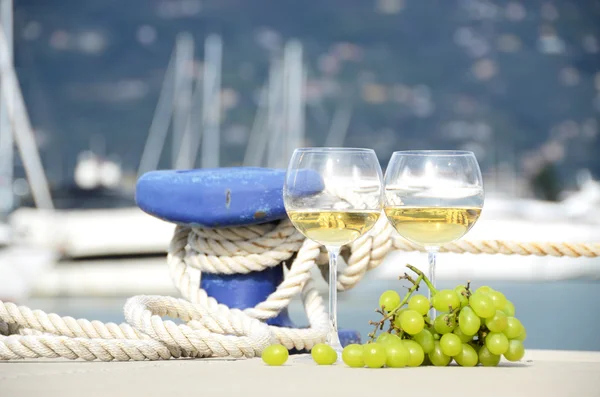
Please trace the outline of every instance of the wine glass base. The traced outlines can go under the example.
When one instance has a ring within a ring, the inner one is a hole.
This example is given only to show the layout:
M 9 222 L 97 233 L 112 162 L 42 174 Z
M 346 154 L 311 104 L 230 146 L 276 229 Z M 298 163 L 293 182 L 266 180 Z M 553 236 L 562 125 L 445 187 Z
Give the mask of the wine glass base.
M 328 342 L 325 343 L 330 346 L 337 352 L 338 352 L 340 355 L 343 350 L 343 347 L 339 339 L 338 338 L 334 338 L 336 339 L 326 341 Z

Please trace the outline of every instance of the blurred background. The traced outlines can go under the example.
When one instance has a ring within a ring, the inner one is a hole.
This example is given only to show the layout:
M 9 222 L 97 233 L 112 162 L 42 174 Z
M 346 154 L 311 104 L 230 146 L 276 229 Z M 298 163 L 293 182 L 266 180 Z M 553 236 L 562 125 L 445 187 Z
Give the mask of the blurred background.
M 466 238 L 600 242 L 600 125 L 600 1 L 400 0 L 334 0 L 301 2 L 285 0 L 60 0 L 0 0 L 3 36 L 0 40 L 0 298 L 68 315 L 121 322 L 124 298 L 133 294 L 175 294 L 163 259 L 174 227 L 138 211 L 133 194 L 138 176 L 151 169 L 244 166 L 285 167 L 294 146 L 345 146 L 374 148 L 384 169 L 393 151 L 412 149 L 458 149 L 474 151 L 484 174 L 486 203 L 482 218 Z M 439 258 L 439 284 L 451 286 L 468 279 L 500 289 L 517 305 L 517 314 L 528 328 L 527 348 L 600 350 L 599 319 L 591 314 L 600 312 L 600 260 L 443 254 Z M 424 254 L 394 254 L 355 289 L 341 295 L 341 327 L 359 329 L 365 338 L 379 293 L 398 286 L 404 263 L 425 264 Z M 304 320 L 299 302 L 294 302 L 291 315 L 301 324 Z

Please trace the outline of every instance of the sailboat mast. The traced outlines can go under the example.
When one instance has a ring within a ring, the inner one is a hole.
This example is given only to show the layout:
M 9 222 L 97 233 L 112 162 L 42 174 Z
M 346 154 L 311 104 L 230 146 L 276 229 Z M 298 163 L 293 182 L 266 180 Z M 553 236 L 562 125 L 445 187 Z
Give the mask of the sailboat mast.
M 189 150 L 189 164 L 187 168 L 191 168 L 195 167 L 203 138 L 203 134 L 209 129 L 209 134 L 216 134 L 217 138 L 209 137 L 209 144 L 216 148 L 215 152 L 217 159 L 208 157 L 208 167 L 218 167 L 220 163 L 218 156 L 220 144 L 221 77 L 222 51 L 222 45 L 220 37 L 215 35 L 210 35 L 205 41 L 204 67 L 202 78 L 198 77 L 196 83 L 192 100 L 192 111 L 190 116 L 189 141 L 185 142 L 181 149 Z
M 305 118 L 304 91 L 305 75 L 303 65 L 303 52 L 301 43 L 293 39 L 286 45 L 284 57 L 285 93 L 284 105 L 285 107 L 285 134 L 283 157 L 282 155 L 280 166 L 285 167 L 286 159 L 290 158 L 295 148 L 302 146 L 304 141 L 304 126 Z
M 352 104 L 348 101 L 347 101 L 338 107 L 335 113 L 326 139 L 325 146 L 330 147 L 340 147 L 344 146 L 350 123 L 352 114 Z
M 276 60 L 271 75 L 271 81 L 276 82 L 270 86 L 269 92 L 267 124 L 269 132 L 267 166 L 273 168 L 282 168 L 286 166 L 287 159 L 291 156 L 295 148 L 303 145 L 305 130 L 304 126 L 305 116 L 304 87 L 306 75 L 304 69 L 302 51 L 302 45 L 297 40 L 292 40 L 285 45 L 282 60 Z
M 266 149 L 266 145 L 268 137 L 267 122 L 267 114 L 268 108 L 267 104 L 269 84 L 269 80 L 268 80 L 261 89 L 259 95 L 257 111 L 249 136 L 243 162 L 243 166 L 261 166 Z
M 222 57 L 222 40 L 220 36 L 212 34 L 207 37 L 205 43 L 205 59 L 203 75 L 203 127 L 201 151 L 201 168 L 214 168 L 219 167 L 220 161 L 220 132 L 221 110 L 221 79 Z
M 12 59 L 12 45 L 8 43 L 4 31 L 0 28 L 0 74 L 2 83 L 0 86 L 8 120 L 9 130 L 20 153 L 34 201 L 39 208 L 50 209 L 54 208 L 48 184 L 36 143 L 34 133 L 29 118 Z
M 8 213 L 12 208 L 14 204 L 12 185 L 13 179 L 14 143 L 12 131 L 7 111 L 6 102 L 7 98 L 0 94 L 0 215 Z M 6 49 L 8 60 L 12 65 L 13 59 L 13 0 L 1 0 L 0 7 L 0 20 L 7 45 Z M 0 80 L 0 85 L 5 83 Z
M 283 85 L 284 78 L 282 60 L 276 58 L 271 69 L 269 84 L 267 122 L 268 135 L 267 150 L 267 158 L 266 163 L 268 168 L 277 168 L 280 162 L 279 160 L 282 155 L 281 146 L 281 140 L 282 130 L 284 126 Z
M 149 130 L 148 135 L 141 158 L 138 170 L 138 177 L 147 172 L 157 169 L 163 149 L 168 133 L 173 111 L 174 86 L 175 50 L 169 61 L 165 74 L 158 101 Z
M 183 148 L 184 143 L 189 146 L 190 136 L 190 119 L 192 100 L 193 76 L 191 72 L 191 68 L 194 56 L 194 40 L 190 33 L 183 33 L 177 37 L 176 49 L 175 76 L 175 92 L 174 102 L 173 127 L 172 167 L 176 169 L 184 168 L 188 168 L 190 155 L 189 148 Z

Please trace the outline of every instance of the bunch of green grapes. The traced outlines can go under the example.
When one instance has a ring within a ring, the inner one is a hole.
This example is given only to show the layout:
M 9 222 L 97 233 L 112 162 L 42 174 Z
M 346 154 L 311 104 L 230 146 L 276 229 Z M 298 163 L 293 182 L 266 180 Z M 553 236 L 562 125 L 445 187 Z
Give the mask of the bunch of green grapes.
M 502 356 L 509 361 L 520 361 L 525 354 L 524 341 L 527 335 L 525 328 L 515 316 L 515 307 L 502 293 L 487 286 L 480 287 L 473 292 L 468 282 L 465 286 L 458 286 L 453 290 L 448 289 L 437 291 L 423 273 L 410 265 L 406 266 L 418 275 L 416 280 L 406 274 L 402 276 L 413 284 L 404 298 L 392 290 L 386 291 L 380 296 L 378 313 L 382 314 L 382 320 L 370 323 L 376 326 L 367 344 L 352 344 L 345 347 L 342 353 L 342 361 L 350 367 L 382 368 L 417 367 L 423 365 L 446 366 L 454 361 L 461 366 L 470 367 L 479 365 L 488 366 L 498 366 Z M 328 345 L 321 343 L 312 347 L 311 354 L 316 363 L 322 365 L 333 365 L 338 359 L 337 353 Z M 282 365 L 287 359 L 287 350 L 281 344 L 267 347 L 263 353 L 263 360 L 270 365 Z M 431 291 L 431 302 L 425 295 L 415 294 L 422 280 Z M 430 319 L 428 314 L 433 307 L 438 313 L 435 319 Z M 387 330 L 376 334 L 387 326 Z
M 376 336 L 375 332 L 369 335 L 372 340 L 364 345 L 348 345 L 343 352 L 343 360 L 349 367 L 414 367 L 422 365 L 447 366 L 454 360 L 460 366 L 470 367 L 478 365 L 497 366 L 503 355 L 507 361 L 518 361 L 523 358 L 525 351 L 523 343 L 526 337 L 526 329 L 515 316 L 515 307 L 502 293 L 486 286 L 478 288 L 475 292 L 471 292 L 469 284 L 451 290 L 432 291 L 432 303 L 424 295 L 411 295 L 416 288 L 409 290 L 409 294 L 402 300 L 396 291 L 385 291 L 380 298 L 381 311 L 384 316 L 383 320 L 374 323 L 378 329 L 383 329 L 384 323 L 389 322 L 389 330 Z M 433 306 L 439 313 L 432 322 L 427 314 Z

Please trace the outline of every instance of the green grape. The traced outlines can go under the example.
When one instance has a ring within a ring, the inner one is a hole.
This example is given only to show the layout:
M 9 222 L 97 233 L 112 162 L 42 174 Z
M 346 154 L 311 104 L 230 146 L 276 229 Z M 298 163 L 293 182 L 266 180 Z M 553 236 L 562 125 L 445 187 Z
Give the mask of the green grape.
M 466 367 L 473 367 L 477 365 L 479 360 L 478 354 L 475 348 L 469 344 L 463 343 L 461 352 L 458 355 L 454 356 L 454 360 L 461 366 Z
M 387 332 L 384 332 L 379 335 L 376 340 L 377 343 L 385 344 L 388 338 L 391 337 L 391 334 Z
M 425 354 L 429 353 L 433 350 L 434 346 L 434 339 L 433 335 L 429 329 L 423 329 L 420 333 L 414 335 L 412 339 L 418 343 L 422 348 Z
M 485 324 L 488 329 L 493 332 L 503 332 L 507 328 L 508 322 L 507 317 L 505 313 L 499 310 L 497 310 L 494 316 L 485 320 Z
M 447 355 L 452 357 L 458 355 L 462 350 L 462 342 L 458 336 L 452 333 L 447 333 L 442 336 L 439 343 L 443 353 Z
M 430 308 L 430 303 L 428 298 L 423 295 L 418 294 L 412 296 L 408 302 L 408 309 L 417 311 L 420 315 L 426 315 Z
M 509 341 L 505 334 L 498 332 L 490 332 L 485 338 L 485 345 L 490 352 L 494 354 L 499 355 L 504 354 L 507 350 L 509 345 Z
M 501 310 L 504 309 L 507 303 L 507 299 L 506 299 L 505 295 L 498 291 L 492 291 L 488 293 L 488 294 L 494 305 L 494 306 L 497 310 Z
M 400 316 L 396 318 L 395 323 L 400 328 L 405 332 L 411 335 L 417 334 L 423 330 L 425 325 L 423 317 L 421 314 L 414 310 L 405 310 Z
M 440 344 L 437 340 L 434 344 L 434 348 L 428 355 L 429 361 L 435 366 L 447 366 L 451 362 L 452 358 L 444 353 L 441 348 Z
M 459 327 L 463 334 L 468 335 L 475 335 L 479 330 L 481 325 L 481 321 L 479 317 L 475 313 L 471 307 L 467 306 L 460 311 L 458 318 L 458 323 Z
M 469 342 L 473 339 L 473 335 L 467 335 L 462 332 L 460 326 L 454 329 L 453 332 L 456 335 L 460 338 L 461 342 L 465 343 Z
M 433 304 L 436 310 L 443 312 L 448 311 L 450 307 L 453 309 L 460 307 L 460 301 L 458 296 L 454 290 L 444 289 L 446 290 L 442 290 L 435 294 L 433 301 Z
M 423 362 L 425 356 L 422 347 L 416 342 L 412 340 L 404 340 L 403 342 L 404 346 L 409 350 L 410 356 L 408 364 L 409 367 L 416 367 L 420 366 Z
M 436 332 L 442 335 L 448 333 L 452 332 L 456 327 L 456 316 L 451 316 L 446 313 L 442 313 L 438 315 L 434 322 L 434 328 Z
M 467 296 L 463 295 L 467 291 L 465 286 L 458 286 L 454 290 L 459 298 L 461 308 L 467 306 L 468 304 L 468 300 Z
M 370 343 L 363 346 L 363 359 L 366 366 L 370 368 L 379 368 L 383 367 L 386 363 L 387 358 L 386 353 L 386 348 L 384 345 L 376 343 Z
M 363 357 L 363 352 L 364 350 L 362 345 L 358 344 L 349 344 L 343 349 L 342 354 L 342 359 L 344 363 L 350 367 L 355 368 L 361 368 L 365 365 Z
M 383 341 L 382 342 L 379 337 L 376 342 L 385 345 L 397 344 L 402 342 L 401 338 L 397 335 L 388 333 L 384 333 L 380 335 L 381 338 L 381 335 L 389 335 L 383 339 Z
M 506 336 L 509 339 L 513 339 L 518 338 L 521 334 L 524 328 L 521 323 L 517 318 L 513 317 L 508 317 L 507 320 L 507 326 L 504 330 L 503 332 Z
M 513 303 L 511 301 L 507 300 L 505 307 L 501 310 L 509 317 L 514 317 L 515 315 L 515 307 Z
M 484 366 L 489 367 L 496 366 L 499 364 L 501 357 L 500 355 L 492 354 L 486 346 L 481 346 L 478 353 L 478 358 L 480 363 Z
M 523 331 L 521 333 L 515 340 L 520 340 L 518 341 L 524 342 L 527 336 L 527 333 L 525 327 L 523 327 Z
M 481 293 L 485 295 L 487 295 L 491 292 L 494 291 L 491 287 L 487 286 L 481 286 L 475 290 L 475 293 Z
M 515 362 L 521 360 L 525 354 L 525 350 L 523 345 L 521 341 L 517 340 L 509 340 L 509 346 L 507 350 L 504 354 L 504 357 L 509 361 Z
M 393 318 L 393 322 L 394 324 L 397 328 L 401 328 L 400 325 L 400 318 L 402 314 L 408 310 L 410 310 L 406 307 L 403 308 L 397 311 L 396 312 Z
M 289 353 L 286 347 L 280 344 L 275 344 L 267 347 L 263 350 L 261 357 L 264 362 L 268 365 L 273 366 L 279 366 L 284 364 L 287 360 L 289 356 Z
M 311 355 L 314 361 L 319 365 L 332 365 L 337 361 L 338 357 L 337 352 L 330 346 L 324 343 L 317 343 L 311 350 Z
M 392 344 L 385 345 L 386 353 L 386 366 L 392 368 L 401 368 L 407 366 L 409 362 L 410 358 L 410 352 L 403 343 L 396 343 Z
M 469 305 L 478 316 L 482 318 L 488 318 L 494 315 L 496 310 L 494 305 L 491 299 L 488 295 L 479 292 L 475 292 L 469 299 Z
M 396 291 L 392 290 L 387 290 L 380 295 L 379 301 L 379 305 L 389 312 L 399 306 L 401 300 L 400 296 Z

